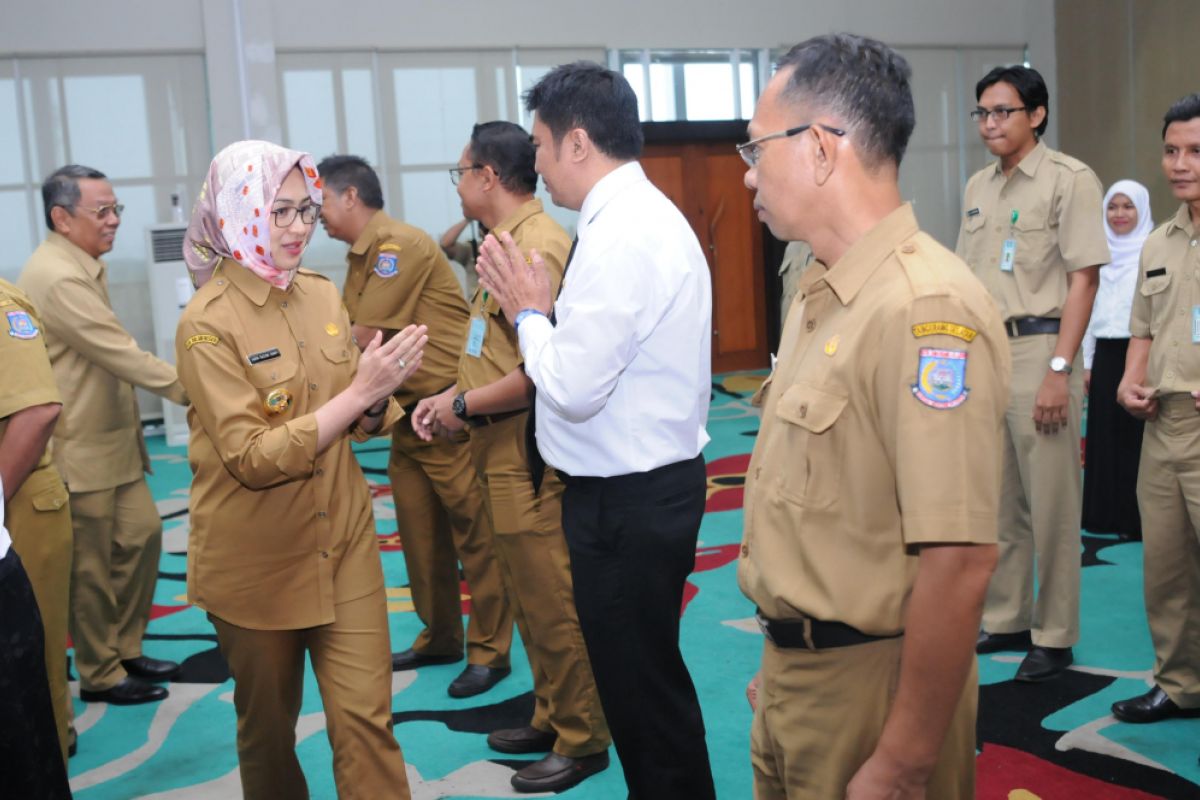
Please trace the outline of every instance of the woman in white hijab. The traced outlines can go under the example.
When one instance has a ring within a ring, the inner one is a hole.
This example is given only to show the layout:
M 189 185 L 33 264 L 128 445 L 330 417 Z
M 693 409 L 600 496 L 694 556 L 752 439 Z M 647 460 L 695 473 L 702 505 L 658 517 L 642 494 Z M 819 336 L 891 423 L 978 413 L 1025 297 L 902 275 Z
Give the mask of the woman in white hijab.
M 1144 423 L 1125 412 L 1116 402 L 1116 394 L 1123 370 L 1130 336 L 1129 320 L 1142 246 L 1153 228 L 1148 189 L 1136 181 L 1122 180 L 1113 184 L 1104 198 L 1105 225 L 1112 261 L 1100 269 L 1100 283 L 1083 346 L 1088 393 L 1082 526 L 1091 533 L 1112 533 L 1139 539 L 1141 527 L 1136 498 L 1137 471 Z

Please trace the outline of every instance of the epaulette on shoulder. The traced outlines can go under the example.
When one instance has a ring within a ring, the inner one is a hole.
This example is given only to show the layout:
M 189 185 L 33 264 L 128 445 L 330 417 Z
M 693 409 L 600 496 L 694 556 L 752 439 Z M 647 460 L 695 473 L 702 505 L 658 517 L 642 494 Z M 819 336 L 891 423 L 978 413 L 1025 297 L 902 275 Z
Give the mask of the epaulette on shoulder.
M 1073 172 L 1081 172 L 1090 170 L 1087 164 L 1076 158 L 1056 150 L 1049 150 L 1047 156 L 1051 161 L 1064 167 Z
M 326 274 L 310 269 L 301 267 L 297 270 L 299 274 L 323 280 L 332 283 L 332 281 Z
M 894 253 L 903 268 L 915 296 L 926 296 L 943 294 L 947 291 L 948 271 L 948 258 L 954 257 L 935 240 L 924 232 L 919 232 L 897 246 Z

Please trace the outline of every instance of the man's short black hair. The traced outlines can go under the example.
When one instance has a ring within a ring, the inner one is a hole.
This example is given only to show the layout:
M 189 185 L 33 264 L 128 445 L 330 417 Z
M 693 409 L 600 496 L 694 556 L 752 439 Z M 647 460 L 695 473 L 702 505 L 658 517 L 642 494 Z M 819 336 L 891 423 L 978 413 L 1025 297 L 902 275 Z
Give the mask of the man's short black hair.
M 1172 104 L 1164 116 L 1164 122 L 1161 136 L 1165 139 L 1165 133 L 1170 124 L 1177 122 L 1185 122 L 1200 117 L 1200 93 L 1192 93 L 1179 99 Z
M 582 128 L 601 152 L 614 159 L 629 160 L 638 158 L 642 151 L 643 135 L 634 91 L 622 75 L 592 62 L 580 61 L 555 67 L 524 94 L 525 108 L 531 112 L 536 112 L 538 117 L 550 130 L 557 145 L 570 129 Z
M 854 143 L 867 166 L 875 167 L 885 162 L 900 164 L 915 126 L 915 112 L 910 84 L 911 68 L 904 57 L 880 41 L 851 34 L 841 33 L 814 37 L 792 47 L 778 63 L 778 71 L 790 68 L 792 72 L 781 96 L 786 101 L 804 106 L 808 114 L 826 113 L 836 118 Z
M 58 169 L 45 179 L 42 185 L 42 193 L 45 223 L 52 232 L 55 228 L 51 214 L 53 207 L 62 207 L 73 216 L 75 208 L 81 197 L 79 179 L 107 179 L 105 174 L 95 169 L 77 164 L 69 164 Z
M 374 209 L 383 209 L 384 203 L 381 185 L 377 174 L 367 161 L 359 157 L 351 155 L 333 155 L 325 158 L 318 164 L 318 172 L 324 185 L 339 195 L 352 186 L 356 189 L 358 197 L 367 207 Z
M 1042 75 L 1035 69 L 1021 65 L 999 66 L 992 69 L 976 84 L 975 95 L 978 102 L 986 89 L 997 83 L 1003 82 L 1011 85 L 1020 97 L 1029 114 L 1039 107 L 1045 109 L 1045 115 L 1041 123 L 1035 130 L 1036 135 L 1040 138 L 1047 128 L 1049 119 L 1049 98 L 1048 89 Z
M 534 168 L 536 153 L 528 133 L 518 125 L 505 121 L 493 121 L 474 125 L 470 139 L 469 150 L 474 163 L 489 166 L 498 174 L 501 185 L 515 194 L 529 194 L 535 192 L 537 185 L 537 174 Z

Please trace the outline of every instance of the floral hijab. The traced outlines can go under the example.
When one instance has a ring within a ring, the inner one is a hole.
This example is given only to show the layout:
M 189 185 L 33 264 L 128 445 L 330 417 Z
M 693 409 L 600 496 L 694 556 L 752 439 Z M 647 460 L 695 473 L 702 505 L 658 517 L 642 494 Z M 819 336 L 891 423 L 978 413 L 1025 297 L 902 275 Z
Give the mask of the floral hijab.
M 298 166 L 303 173 L 309 197 L 319 205 L 322 199 L 321 182 L 310 154 L 285 148 L 265 141 L 249 140 L 234 143 L 220 151 L 213 160 L 193 210 L 185 241 L 184 257 L 197 288 L 206 282 L 222 258 L 234 259 L 264 280 L 279 288 L 287 288 L 294 273 L 275 267 L 270 250 L 271 209 L 278 189 L 290 171 Z

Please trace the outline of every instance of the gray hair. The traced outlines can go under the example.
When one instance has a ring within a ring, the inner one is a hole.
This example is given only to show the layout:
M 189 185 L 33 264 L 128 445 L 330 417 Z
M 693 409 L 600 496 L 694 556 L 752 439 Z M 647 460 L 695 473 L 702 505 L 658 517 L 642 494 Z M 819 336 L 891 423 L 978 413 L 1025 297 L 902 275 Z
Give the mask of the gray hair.
M 914 105 L 910 86 L 911 68 L 903 56 L 877 40 L 850 34 L 831 34 L 812 38 L 793 47 L 778 63 L 778 69 L 794 68 L 782 95 L 785 101 L 809 106 L 809 111 L 831 113 L 845 126 L 867 166 L 874 167 L 889 161 L 899 167 L 915 125 Z
M 56 230 L 50 213 L 54 207 L 62 207 L 73 215 L 75 207 L 81 197 L 78 180 L 83 179 L 106 179 L 107 175 L 95 169 L 77 164 L 69 164 L 58 169 L 45 179 L 42 185 L 42 193 L 45 221 L 51 231 Z

